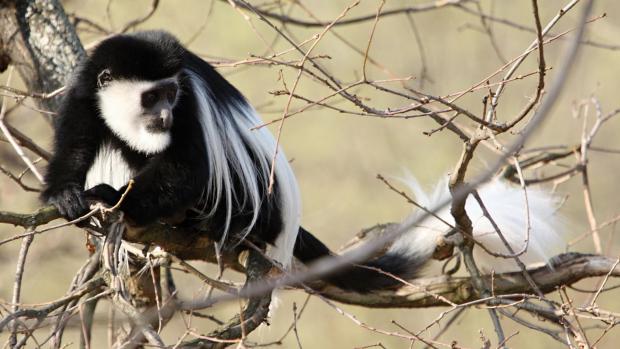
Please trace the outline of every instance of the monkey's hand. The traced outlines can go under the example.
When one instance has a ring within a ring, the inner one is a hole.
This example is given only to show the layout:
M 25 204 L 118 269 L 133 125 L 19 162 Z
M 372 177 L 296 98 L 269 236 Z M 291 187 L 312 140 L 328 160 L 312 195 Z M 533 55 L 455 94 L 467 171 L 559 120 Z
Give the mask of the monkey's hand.
M 111 207 L 117 204 L 121 197 L 125 187 L 118 191 L 109 185 L 107 184 L 100 184 L 91 188 L 84 192 L 84 199 L 88 200 L 101 202 Z
M 82 193 L 82 188 L 78 185 L 68 185 L 53 192 L 48 192 L 44 194 L 46 198 L 46 202 L 55 206 L 58 210 L 60 214 L 68 220 L 74 220 L 85 214 L 89 211 L 88 205 Z

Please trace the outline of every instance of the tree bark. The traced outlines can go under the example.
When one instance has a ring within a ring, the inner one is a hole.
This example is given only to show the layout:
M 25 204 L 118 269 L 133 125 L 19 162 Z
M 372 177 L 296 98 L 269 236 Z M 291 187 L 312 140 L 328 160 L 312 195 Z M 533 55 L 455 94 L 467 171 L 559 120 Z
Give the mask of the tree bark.
M 4 71 L 10 63 L 16 68 L 29 91 L 41 93 L 51 92 L 65 85 L 67 79 L 80 61 L 85 55 L 85 51 L 77 35 L 74 27 L 67 17 L 59 0 L 0 0 L 0 22 L 2 26 L 0 33 L 0 71 Z M 47 99 L 38 99 L 41 108 L 53 111 L 57 109 L 60 99 L 60 95 Z

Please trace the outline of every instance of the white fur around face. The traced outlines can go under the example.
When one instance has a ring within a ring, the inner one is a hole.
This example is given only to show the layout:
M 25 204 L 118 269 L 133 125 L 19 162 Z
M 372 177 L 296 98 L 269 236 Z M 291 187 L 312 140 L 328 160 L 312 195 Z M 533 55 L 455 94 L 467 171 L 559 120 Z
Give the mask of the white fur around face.
M 97 94 L 99 101 L 99 106 L 104 120 L 110 129 L 133 150 L 147 154 L 151 154 L 160 152 L 167 148 L 171 140 L 170 132 L 153 133 L 148 131 L 141 119 L 143 111 L 141 103 L 141 97 L 142 93 L 152 88 L 159 83 L 169 80 L 176 81 L 176 78 L 157 81 L 113 80 L 109 85 L 101 89 Z

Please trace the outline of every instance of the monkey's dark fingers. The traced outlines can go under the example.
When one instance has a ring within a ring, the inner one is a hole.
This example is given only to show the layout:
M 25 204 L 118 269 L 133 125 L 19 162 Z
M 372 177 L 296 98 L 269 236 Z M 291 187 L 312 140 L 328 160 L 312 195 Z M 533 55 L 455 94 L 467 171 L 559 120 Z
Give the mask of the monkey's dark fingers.
M 69 220 L 75 220 L 88 212 L 88 206 L 82 195 L 80 189 L 71 187 L 63 190 L 49 198 L 48 202 L 56 207 L 62 216 Z

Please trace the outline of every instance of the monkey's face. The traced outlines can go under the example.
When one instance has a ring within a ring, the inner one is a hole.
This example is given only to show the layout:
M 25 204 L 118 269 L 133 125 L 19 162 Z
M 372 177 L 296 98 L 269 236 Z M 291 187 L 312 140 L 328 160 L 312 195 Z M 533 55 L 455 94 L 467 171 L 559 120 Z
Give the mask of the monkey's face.
M 177 76 L 153 81 L 130 79 L 114 78 L 107 68 L 99 73 L 97 80 L 99 107 L 104 120 L 113 133 L 134 150 L 147 154 L 159 153 L 167 148 L 171 140 L 170 131 L 174 121 L 173 110 L 178 98 L 179 85 Z

